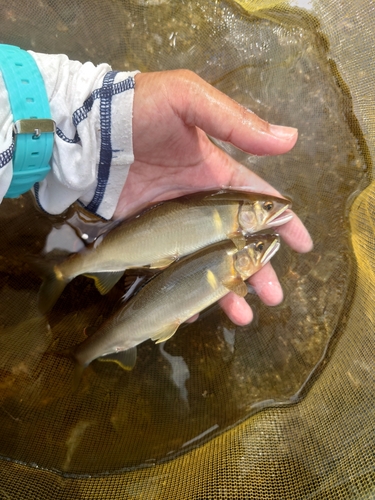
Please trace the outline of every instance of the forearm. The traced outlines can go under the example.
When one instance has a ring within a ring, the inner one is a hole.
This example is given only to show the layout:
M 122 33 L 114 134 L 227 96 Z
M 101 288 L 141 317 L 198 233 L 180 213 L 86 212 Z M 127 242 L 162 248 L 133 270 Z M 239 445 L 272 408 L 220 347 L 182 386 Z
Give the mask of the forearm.
M 81 64 L 77 61 L 71 61 L 64 55 L 48 55 L 29 52 L 34 58 L 44 79 L 52 116 L 57 128 L 51 164 L 52 170 L 43 181 L 35 185 L 35 194 L 38 202 L 44 210 L 52 214 L 60 213 L 78 199 L 87 209 L 105 218 L 110 218 L 113 214 L 130 166 L 133 161 L 132 132 L 132 114 L 134 91 L 134 73 L 113 72 L 107 63 L 96 66 L 90 63 Z M 1 127 L 0 152 L 8 152 L 12 143 L 12 127 L 13 121 L 6 91 L 1 78 L 0 83 Z M 0 194 L 2 199 L 8 188 L 12 173 L 12 159 L 0 169 Z

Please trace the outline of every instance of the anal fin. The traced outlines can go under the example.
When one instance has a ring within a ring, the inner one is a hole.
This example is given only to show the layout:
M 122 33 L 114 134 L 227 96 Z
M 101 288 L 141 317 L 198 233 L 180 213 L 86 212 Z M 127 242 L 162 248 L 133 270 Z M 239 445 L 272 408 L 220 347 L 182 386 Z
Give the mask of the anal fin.
M 168 257 L 162 258 L 152 263 L 151 263 L 149 267 L 152 269 L 163 269 L 167 267 L 174 262 L 177 258 L 176 256 L 170 256 Z
M 133 369 L 135 365 L 137 357 L 137 350 L 136 346 L 131 348 L 124 351 L 113 353 L 98 358 L 99 361 L 104 362 L 112 362 L 118 364 L 123 370 L 129 371 Z
M 163 342 L 167 340 L 172 337 L 177 330 L 180 325 L 180 321 L 176 321 L 176 322 L 166 325 L 150 338 L 157 343 Z
M 115 272 L 108 272 L 90 273 L 86 273 L 85 276 L 91 278 L 95 281 L 95 285 L 99 292 L 103 295 L 107 294 L 119 280 L 120 280 L 124 273 L 124 271 L 117 271 Z

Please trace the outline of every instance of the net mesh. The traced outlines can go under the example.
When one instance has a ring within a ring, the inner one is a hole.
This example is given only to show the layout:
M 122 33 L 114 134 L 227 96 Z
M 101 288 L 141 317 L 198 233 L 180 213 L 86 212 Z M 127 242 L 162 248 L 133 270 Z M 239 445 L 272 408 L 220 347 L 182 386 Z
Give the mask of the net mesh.
M 109 62 L 117 69 L 161 70 L 187 67 L 268 120 L 299 127 L 299 142 L 292 152 L 277 158 L 252 158 L 225 144 L 218 145 L 293 199 L 295 209 L 311 233 L 315 246 L 311 254 L 300 256 L 282 247 L 274 263 L 285 293 L 284 303 L 269 309 L 251 295 L 250 300 L 256 316 L 249 328 L 234 328 L 216 306 L 205 313 L 196 324 L 186 326 L 160 348 L 149 342 L 142 345 L 134 372 L 128 373 L 106 363 L 94 362 L 76 394 L 71 391 L 71 363 L 44 353 L 69 346 L 83 339 L 83 328 L 100 322 L 112 312 L 122 292 L 121 284 L 105 298 L 98 296 L 90 279 L 77 278 L 65 291 L 51 314 L 43 319 L 36 312 L 36 301 L 40 280 L 36 271 L 43 260 L 52 261 L 82 246 L 79 236 L 84 230 L 93 239 L 102 226 L 76 206 L 60 217 L 49 217 L 37 210 L 30 195 L 0 205 L 1 248 L 0 269 L 0 499 L 24 498 L 131 499 L 296 499 L 369 499 L 375 496 L 374 373 L 374 186 L 371 178 L 375 144 L 373 56 L 374 6 L 372 0 L 354 2 L 313 0 L 307 10 L 275 1 L 99 0 L 19 2 L 15 0 L 0 3 L 0 41 L 45 53 L 63 52 L 82 61 Z

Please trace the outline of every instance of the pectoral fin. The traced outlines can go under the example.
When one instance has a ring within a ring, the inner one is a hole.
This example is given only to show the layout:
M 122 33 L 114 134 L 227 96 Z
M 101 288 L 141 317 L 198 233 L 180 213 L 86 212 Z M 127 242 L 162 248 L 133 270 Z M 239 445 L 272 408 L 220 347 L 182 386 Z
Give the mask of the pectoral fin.
M 151 338 L 155 343 L 159 343 L 167 340 L 172 337 L 177 330 L 181 323 L 177 321 L 173 323 L 166 325 L 161 329 L 153 336 Z
M 137 348 L 133 347 L 125 351 L 114 353 L 98 358 L 99 361 L 104 362 L 112 362 L 118 364 L 123 370 L 129 371 L 133 369 L 135 365 L 137 357 Z
M 226 236 L 235 244 L 235 245 L 238 250 L 242 250 L 246 245 L 246 240 L 242 233 L 238 232 L 239 233 L 232 233 Z
M 103 295 L 107 294 L 119 280 L 120 280 L 124 273 L 124 271 L 119 271 L 115 272 L 105 272 L 85 274 L 85 276 L 91 278 L 95 281 L 95 285 L 99 292 Z
M 247 287 L 243 280 L 240 278 L 232 278 L 222 283 L 229 290 L 235 293 L 239 296 L 241 297 L 245 297 L 246 296 L 248 292 Z

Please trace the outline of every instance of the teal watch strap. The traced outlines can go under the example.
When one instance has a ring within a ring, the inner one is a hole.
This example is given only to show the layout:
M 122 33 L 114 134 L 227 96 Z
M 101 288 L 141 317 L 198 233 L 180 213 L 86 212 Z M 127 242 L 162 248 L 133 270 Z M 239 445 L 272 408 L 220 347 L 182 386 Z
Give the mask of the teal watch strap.
M 50 169 L 49 162 L 52 156 L 55 128 L 55 124 L 51 118 L 50 108 L 44 82 L 38 67 L 32 56 L 25 51 L 15 46 L 0 44 L 0 69 L 8 94 L 14 122 L 14 136 L 15 146 L 13 160 L 13 176 L 11 184 L 5 196 L 11 198 L 16 197 L 30 189 L 35 183 L 44 179 Z

